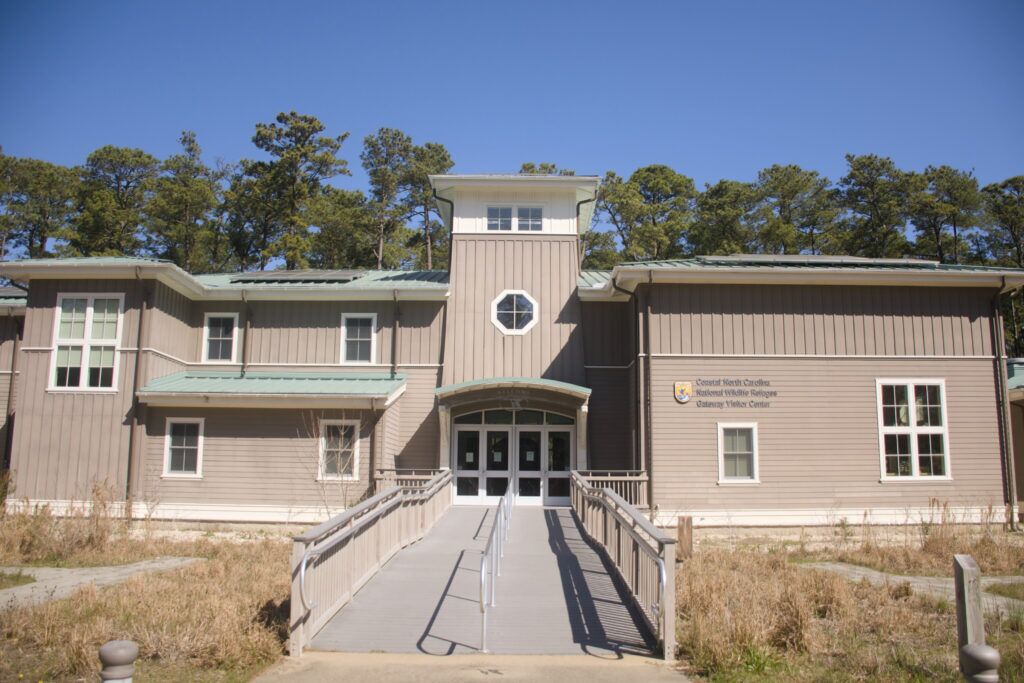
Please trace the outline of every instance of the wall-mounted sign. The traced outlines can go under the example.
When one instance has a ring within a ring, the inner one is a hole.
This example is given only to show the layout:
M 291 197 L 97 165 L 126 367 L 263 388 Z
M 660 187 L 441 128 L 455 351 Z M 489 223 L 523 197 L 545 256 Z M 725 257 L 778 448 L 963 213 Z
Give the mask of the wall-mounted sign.
M 674 385 L 674 396 L 677 401 L 682 404 L 689 402 L 693 395 L 693 386 L 691 381 L 677 381 Z
M 532 451 L 526 451 L 525 456 L 526 454 L 526 461 L 529 462 L 534 462 L 535 458 L 535 453 Z
M 676 401 L 687 404 L 693 398 L 697 408 L 726 409 L 764 409 L 771 408 L 773 399 L 779 398 L 779 391 L 772 386 L 771 379 L 756 377 L 709 377 L 697 379 L 691 382 L 675 382 L 674 389 Z
M 467 452 L 465 456 L 465 460 L 467 464 L 470 464 L 474 462 L 475 453 L 471 452 Z

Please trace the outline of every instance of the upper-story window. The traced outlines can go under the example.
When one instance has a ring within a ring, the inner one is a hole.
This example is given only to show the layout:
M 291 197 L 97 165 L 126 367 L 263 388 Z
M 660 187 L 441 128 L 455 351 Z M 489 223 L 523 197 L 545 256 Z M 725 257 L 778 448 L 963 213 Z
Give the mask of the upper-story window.
M 882 481 L 894 480 L 950 478 L 944 380 L 930 379 L 893 380 L 882 379 L 877 381 L 880 446 L 882 462 Z
M 123 304 L 123 294 L 59 294 L 57 300 L 51 389 L 66 390 L 111 390 L 115 385 L 117 366 L 117 351 L 121 327 Z
M 510 231 L 512 228 L 512 207 L 487 207 L 487 229 L 490 231 Z
M 204 343 L 203 362 L 211 362 L 234 363 L 236 358 L 236 345 L 238 322 L 238 313 L 207 313 L 204 318 Z
M 536 324 L 538 312 L 537 302 L 526 292 L 515 290 L 505 290 L 492 303 L 492 322 L 503 334 L 524 334 Z
M 376 314 L 342 314 L 342 331 L 343 337 L 341 355 L 343 363 L 356 363 L 373 364 L 375 355 L 376 331 Z
M 513 231 L 511 230 L 531 232 L 543 230 L 543 211 L 542 207 L 522 206 L 517 207 L 505 206 L 488 206 L 487 211 L 487 231 Z

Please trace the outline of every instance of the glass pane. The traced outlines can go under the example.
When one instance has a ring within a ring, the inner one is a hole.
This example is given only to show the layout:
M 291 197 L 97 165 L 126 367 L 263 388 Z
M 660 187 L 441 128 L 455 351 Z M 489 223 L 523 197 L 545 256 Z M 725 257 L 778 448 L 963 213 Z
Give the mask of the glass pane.
M 324 446 L 325 450 L 334 451 L 339 451 L 342 447 L 342 429 L 340 425 L 328 424 L 330 425 L 325 425 L 324 434 Z
M 506 493 L 508 486 L 508 479 L 504 477 L 490 477 L 486 479 L 486 495 L 491 496 L 501 496 Z
M 85 319 L 87 299 L 81 298 L 70 299 L 66 298 L 62 300 L 58 336 L 62 339 L 82 339 L 85 335 Z
M 371 362 L 371 342 L 367 340 L 348 340 L 346 343 L 346 361 L 351 362 Z
M 496 305 L 498 312 L 513 312 L 515 309 L 515 297 L 512 295 L 507 295 L 498 301 Z
M 883 403 L 883 425 L 888 426 L 909 426 L 909 410 L 908 387 L 904 385 L 884 385 L 882 389 Z
M 539 497 L 541 490 L 540 479 L 536 477 L 525 477 L 518 480 L 518 494 L 523 497 Z
M 472 431 L 459 431 L 457 434 L 457 451 L 456 466 L 458 470 L 478 470 L 480 465 L 480 436 L 478 432 Z
M 509 433 L 505 431 L 488 431 L 486 434 L 486 469 L 490 471 L 507 471 L 509 468 Z
M 543 424 L 543 412 L 532 410 L 518 410 L 515 417 L 516 424 L 525 425 L 536 425 Z
M 474 412 L 454 418 L 454 424 L 480 424 L 482 421 L 482 412 Z
M 548 469 L 551 471 L 566 471 L 570 470 L 571 451 L 570 447 L 571 439 L 569 432 L 559 431 L 552 431 L 548 433 Z
M 361 318 L 350 317 L 352 318 L 346 318 L 346 339 L 353 340 L 353 339 L 366 340 L 371 339 L 372 335 L 373 319 L 369 317 Z
M 516 311 L 514 321 L 515 329 L 524 329 L 533 318 L 532 311 Z
M 548 496 L 553 497 L 568 497 L 570 494 L 570 486 L 568 478 L 560 478 L 552 477 L 547 480 L 548 492 Z
M 541 468 L 541 437 L 540 432 L 530 431 L 521 431 L 519 434 L 518 466 L 520 471 L 539 471 Z
M 515 329 L 515 314 L 508 312 L 499 312 L 496 316 L 498 323 L 503 327 L 507 329 Z
M 725 453 L 723 457 L 725 468 L 725 478 L 753 479 L 753 458 L 752 454 L 734 453 Z
M 325 451 L 324 456 L 323 472 L 324 476 L 338 476 L 339 472 L 339 451 Z
M 114 350 L 109 347 L 92 347 L 89 352 L 89 379 L 88 386 L 93 387 L 112 387 L 113 379 Z
M 500 424 L 504 425 L 513 423 L 513 415 L 512 411 L 506 410 L 490 410 L 485 412 L 484 420 L 486 424 Z
M 57 353 L 55 386 L 62 387 L 80 387 L 81 371 L 82 349 L 79 347 L 65 347 L 58 347 Z
M 564 416 L 559 414 L 548 412 L 546 415 L 546 423 L 550 425 L 570 425 L 576 423 L 573 417 Z
M 116 339 L 116 327 L 119 303 L 117 299 L 95 299 L 93 303 L 93 315 L 91 336 L 95 339 Z
M 199 427 L 198 423 L 171 423 L 171 446 L 178 448 L 198 448 L 198 443 Z
M 479 479 L 476 477 L 459 477 L 456 479 L 457 491 L 457 495 L 464 496 L 477 496 L 479 493 Z
M 920 426 L 941 426 L 942 422 L 941 411 L 940 386 L 936 385 L 915 385 L 916 424 Z

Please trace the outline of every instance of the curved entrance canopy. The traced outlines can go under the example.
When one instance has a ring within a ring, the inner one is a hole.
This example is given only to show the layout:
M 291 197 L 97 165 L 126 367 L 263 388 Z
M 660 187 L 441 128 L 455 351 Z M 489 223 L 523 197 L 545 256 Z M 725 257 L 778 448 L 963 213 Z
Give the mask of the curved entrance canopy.
M 518 504 L 568 505 L 570 470 L 586 468 L 586 421 L 590 388 L 559 381 L 537 378 L 489 378 L 440 387 L 434 391 L 438 398 L 441 433 L 440 466 L 453 469 L 455 477 L 455 503 L 488 504 L 498 500 L 511 486 Z

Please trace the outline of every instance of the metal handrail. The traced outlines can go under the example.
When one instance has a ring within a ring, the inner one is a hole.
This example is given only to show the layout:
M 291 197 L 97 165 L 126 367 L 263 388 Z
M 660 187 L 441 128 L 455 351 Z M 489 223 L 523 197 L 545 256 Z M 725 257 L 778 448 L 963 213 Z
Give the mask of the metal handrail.
M 504 544 L 508 541 L 511 522 L 511 513 L 513 506 L 513 491 L 511 482 L 496 507 L 495 518 L 485 546 L 481 552 L 480 565 L 479 603 L 481 615 L 481 652 L 487 653 L 487 608 L 496 606 L 496 577 L 501 575 L 501 561 L 504 556 Z

